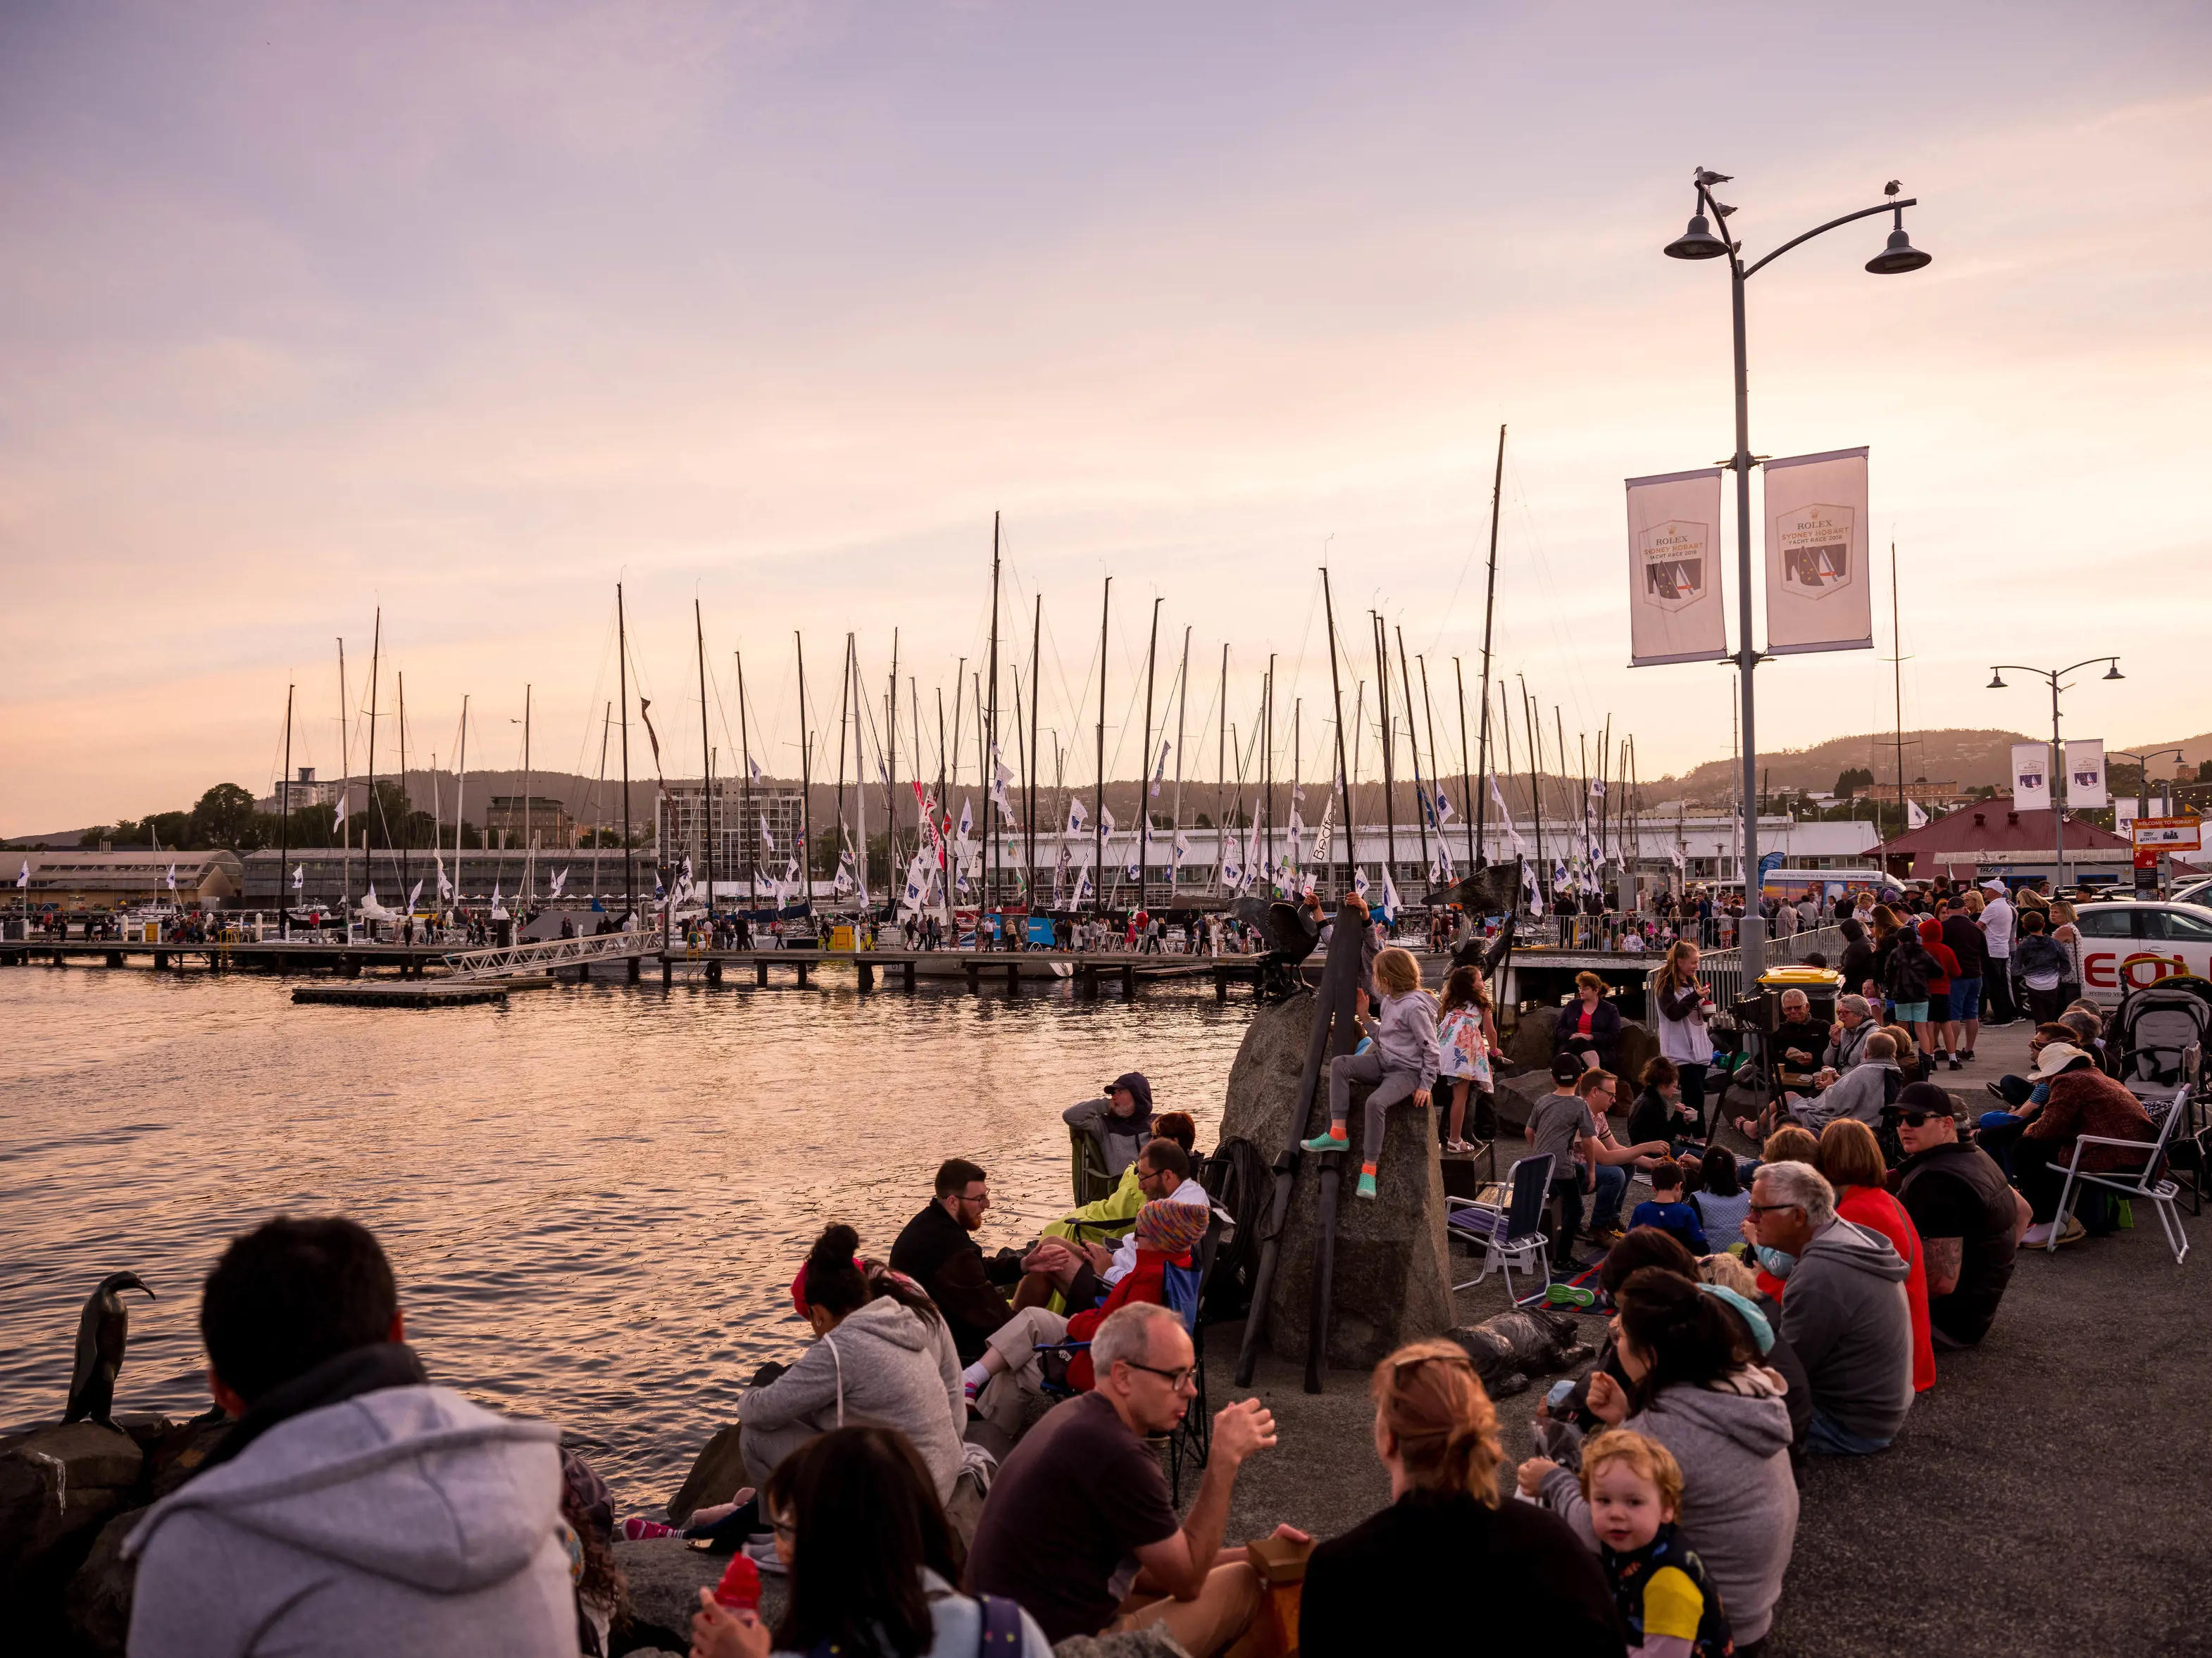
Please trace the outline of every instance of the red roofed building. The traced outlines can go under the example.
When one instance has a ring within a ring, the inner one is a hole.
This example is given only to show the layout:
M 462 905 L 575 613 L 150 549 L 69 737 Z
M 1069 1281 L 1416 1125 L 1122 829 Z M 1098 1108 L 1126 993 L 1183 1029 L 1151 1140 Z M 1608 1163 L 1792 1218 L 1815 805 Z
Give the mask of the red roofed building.
M 2012 796 L 1999 796 L 1966 805 L 1879 845 L 1874 853 L 1893 875 L 1923 879 L 1942 876 L 1965 878 L 1997 873 L 2051 874 L 2057 859 L 2051 810 L 2014 811 Z M 2069 814 L 2064 829 L 2066 865 L 2118 871 L 2132 867 L 2132 847 L 2130 839 L 2093 826 Z

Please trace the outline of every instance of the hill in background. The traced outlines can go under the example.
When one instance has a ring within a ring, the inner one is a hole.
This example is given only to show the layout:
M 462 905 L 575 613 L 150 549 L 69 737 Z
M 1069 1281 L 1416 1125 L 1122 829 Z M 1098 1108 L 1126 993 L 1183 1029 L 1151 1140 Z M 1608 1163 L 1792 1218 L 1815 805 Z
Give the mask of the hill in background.
M 2011 744 L 2037 740 L 2032 734 L 1992 728 L 1905 732 L 1905 780 L 1954 783 L 1963 788 L 2007 786 Z M 1845 768 L 1857 767 L 1872 770 L 1879 784 L 1892 782 L 1896 773 L 1894 739 L 1891 732 L 1837 738 L 1806 749 L 1761 753 L 1761 788 L 1828 791 Z M 1729 796 L 1735 782 L 1734 762 L 1725 758 L 1705 762 L 1682 776 L 1650 780 L 1644 785 L 1646 794 L 1661 795 L 1677 791 L 1690 799 L 1719 799 Z M 2184 764 L 2191 769 L 2212 756 L 2212 732 L 2176 742 L 2169 741 L 2142 745 L 2140 753 L 2179 745 L 2184 750 Z M 2164 758 L 2153 768 L 2153 775 L 2164 776 L 2172 766 Z

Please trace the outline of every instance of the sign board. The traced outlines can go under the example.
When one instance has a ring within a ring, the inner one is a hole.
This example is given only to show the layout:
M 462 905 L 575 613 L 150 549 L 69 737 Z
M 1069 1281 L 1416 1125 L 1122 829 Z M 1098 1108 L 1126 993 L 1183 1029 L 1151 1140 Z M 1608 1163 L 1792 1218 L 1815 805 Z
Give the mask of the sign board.
M 2047 744 L 2021 743 L 2011 746 L 2011 772 L 2014 811 L 2050 811 L 2051 804 L 2051 780 L 2049 773 L 2050 749 Z
M 2198 851 L 2202 847 L 2200 819 L 2193 817 L 2136 817 L 2130 824 L 2134 847 L 2139 853 L 2147 849 L 2163 853 Z
M 1868 450 L 1860 448 L 1769 460 L 1764 464 L 1767 650 L 1773 653 L 1872 648 L 1872 632 L 1867 525 Z
M 1721 514 L 1721 470 L 1714 468 L 1626 480 L 1631 588 L 1632 666 L 1724 659 L 1728 654 L 1718 567 Z

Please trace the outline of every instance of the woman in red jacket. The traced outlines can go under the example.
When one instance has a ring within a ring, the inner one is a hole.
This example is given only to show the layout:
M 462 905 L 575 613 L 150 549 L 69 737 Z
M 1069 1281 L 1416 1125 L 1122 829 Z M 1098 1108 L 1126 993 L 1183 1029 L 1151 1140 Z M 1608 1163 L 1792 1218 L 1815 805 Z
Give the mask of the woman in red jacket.
M 1815 1166 L 1836 1190 L 1836 1214 L 1885 1237 L 1908 1266 L 1907 1290 L 1912 1334 L 1913 1381 L 1916 1392 L 1927 1391 L 1936 1382 L 1923 1248 L 1916 1226 L 1900 1204 L 1887 1191 L 1885 1163 L 1875 1133 L 1862 1121 L 1846 1118 L 1830 1122 L 1820 1133 Z

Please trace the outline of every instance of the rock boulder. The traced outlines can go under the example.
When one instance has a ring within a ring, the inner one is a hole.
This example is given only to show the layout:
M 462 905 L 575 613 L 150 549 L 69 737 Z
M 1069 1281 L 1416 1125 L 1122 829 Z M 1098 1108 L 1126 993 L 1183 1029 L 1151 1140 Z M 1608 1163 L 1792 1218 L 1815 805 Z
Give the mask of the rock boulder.
M 83 1561 L 101 1527 L 133 1502 L 145 1455 L 133 1438 L 116 1430 L 81 1422 L 38 1429 L 11 1442 L 0 1454 L 0 1618 L 51 1616 L 62 1586 Z
M 1364 1090 L 1354 1090 L 1351 1102 L 1349 1151 L 1342 1155 L 1327 1353 L 1330 1365 L 1367 1368 L 1406 1342 L 1444 1333 L 1451 1325 L 1444 1193 L 1437 1140 L 1430 1111 L 1402 1104 L 1389 1113 L 1378 1171 L 1379 1199 L 1362 1202 L 1352 1194 L 1364 1147 Z M 1310 992 L 1261 1010 L 1255 1017 L 1231 1069 L 1221 1136 L 1247 1138 L 1272 1162 L 1288 1139 L 1315 999 Z M 1307 1344 L 1322 1157 L 1304 1156 L 1284 1228 L 1268 1322 L 1270 1346 L 1279 1357 L 1303 1363 Z M 1326 1074 L 1299 1128 L 1302 1136 L 1321 1133 L 1328 1122 Z M 1352 1046 L 1340 1032 L 1342 1051 Z
M 683 1526 L 697 1509 L 730 1502 L 747 1481 L 739 1445 L 740 1424 L 732 1423 L 717 1430 L 699 1454 L 677 1495 L 665 1505 L 669 1524 Z

